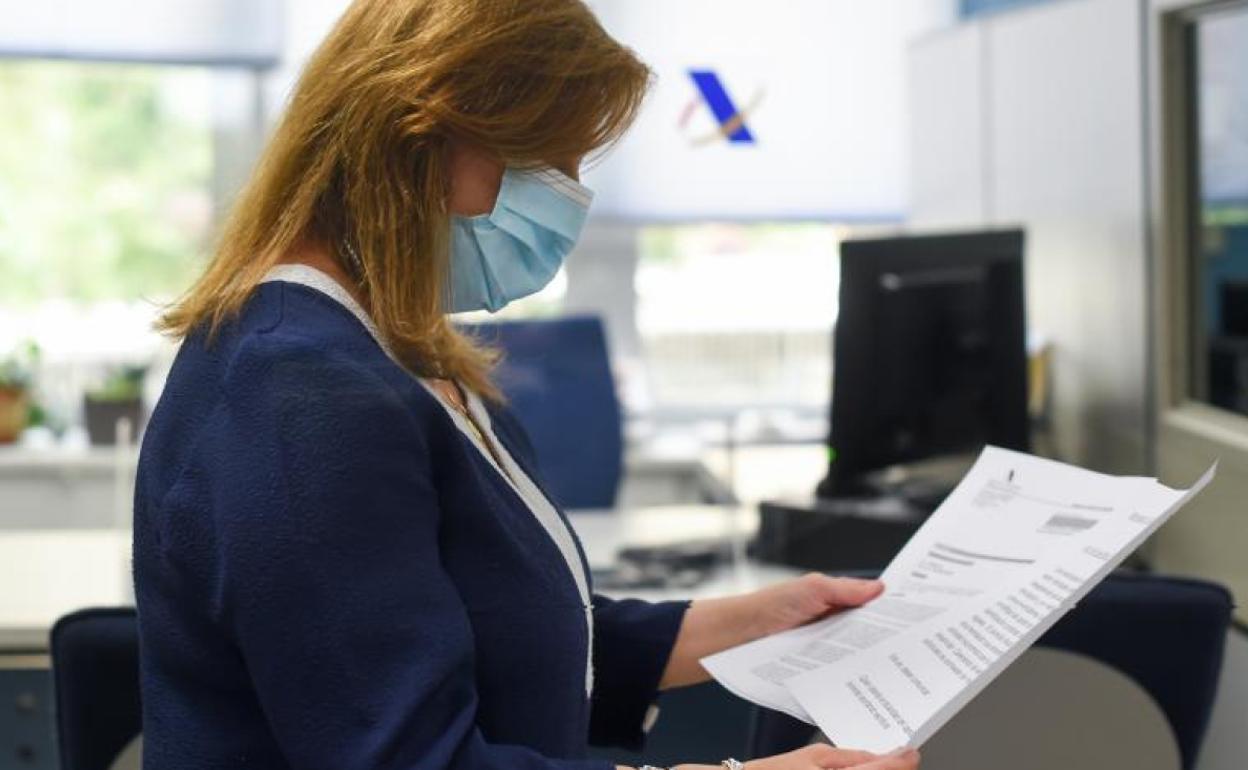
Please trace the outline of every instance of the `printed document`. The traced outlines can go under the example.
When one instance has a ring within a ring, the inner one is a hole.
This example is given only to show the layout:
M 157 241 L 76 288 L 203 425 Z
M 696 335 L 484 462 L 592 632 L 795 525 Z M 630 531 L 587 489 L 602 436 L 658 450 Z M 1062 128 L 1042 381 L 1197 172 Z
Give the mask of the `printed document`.
M 995 447 L 987 447 L 957 487 L 892 561 L 881 577 L 886 591 L 871 603 L 794 630 L 771 636 L 703 659 L 702 663 L 727 689 L 746 699 L 815 724 L 837 745 L 878 752 L 921 745 L 1012 662 L 1167 519 L 1213 478 L 1213 467 L 1188 490 L 1173 490 L 1150 478 L 1110 476 Z

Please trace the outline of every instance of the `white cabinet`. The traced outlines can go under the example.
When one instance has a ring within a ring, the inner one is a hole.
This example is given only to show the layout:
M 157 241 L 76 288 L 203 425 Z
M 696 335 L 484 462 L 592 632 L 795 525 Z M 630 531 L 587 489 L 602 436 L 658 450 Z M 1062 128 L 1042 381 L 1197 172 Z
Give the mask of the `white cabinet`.
M 911 223 L 920 228 L 1023 226 L 1027 232 L 1027 296 L 1029 329 L 1043 334 L 1053 346 L 1051 393 L 1054 448 L 1063 459 L 1111 472 L 1136 473 L 1149 469 L 1149 316 L 1144 174 L 1144 90 L 1140 8 L 1136 0 L 1068 0 L 997 15 L 916 42 L 911 48 L 912 171 Z
M 982 67 L 986 32 L 983 24 L 963 24 L 935 34 L 912 46 L 908 63 L 908 95 L 911 119 L 910 142 L 910 224 L 924 228 L 953 228 L 982 225 L 988 217 L 985 183 L 985 122 Z

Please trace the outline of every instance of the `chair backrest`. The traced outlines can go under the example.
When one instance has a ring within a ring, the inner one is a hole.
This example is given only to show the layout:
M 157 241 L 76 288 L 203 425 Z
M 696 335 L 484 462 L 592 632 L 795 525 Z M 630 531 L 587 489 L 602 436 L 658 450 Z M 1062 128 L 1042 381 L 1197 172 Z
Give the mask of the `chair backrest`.
M 137 619 L 131 608 L 83 609 L 63 617 L 54 625 L 50 638 L 59 754 L 62 770 L 108 770 L 118 756 L 141 731 L 141 713 Z
M 1080 653 L 1104 662 L 1131 678 L 1150 694 L 1164 712 L 1173 729 L 1185 769 L 1194 768 L 1214 704 L 1233 605 L 1229 592 L 1219 585 L 1203 581 L 1146 575 L 1120 574 L 1105 581 L 1039 640 L 1041 645 Z
M 465 329 L 483 342 L 501 349 L 504 355 L 495 379 L 507 398 L 511 409 L 532 439 L 543 484 L 558 504 L 569 509 L 606 509 L 614 506 L 621 479 L 623 450 L 622 417 L 611 369 L 606 337 L 601 319 L 590 315 L 551 319 L 497 322 L 469 325 Z
M 1180 770 L 1183 763 L 1170 723 L 1151 696 L 1134 680 L 1104 663 L 1078 653 L 1036 645 L 1024 653 L 923 744 L 923 770 L 1053 770 L 1104 770 L 1108 768 L 1136 770 Z
M 1171 725 L 1185 770 L 1193 770 L 1212 710 L 1232 611 L 1232 598 L 1222 586 L 1195 580 L 1119 573 L 1101 583 L 1039 640 L 1038 645 L 1086 655 L 1128 676 L 1153 698 Z M 779 712 L 757 709 L 751 726 L 750 755 L 756 757 L 789 751 L 810 741 L 814 728 Z

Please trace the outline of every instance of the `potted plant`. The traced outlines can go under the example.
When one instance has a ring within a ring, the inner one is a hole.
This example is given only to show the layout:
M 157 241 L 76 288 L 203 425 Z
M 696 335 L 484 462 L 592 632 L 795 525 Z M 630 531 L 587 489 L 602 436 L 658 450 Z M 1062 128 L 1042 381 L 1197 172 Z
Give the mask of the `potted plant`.
M 137 438 L 143 416 L 142 389 L 147 370 L 146 366 L 124 366 L 112 372 L 100 387 L 87 391 L 84 396 L 84 413 L 90 444 L 97 446 L 115 445 L 119 420 L 125 419 L 129 421 L 132 440 Z
M 0 444 L 15 442 L 29 423 L 31 404 L 31 389 L 35 366 L 39 357 L 39 347 L 31 341 L 14 353 L 0 361 Z

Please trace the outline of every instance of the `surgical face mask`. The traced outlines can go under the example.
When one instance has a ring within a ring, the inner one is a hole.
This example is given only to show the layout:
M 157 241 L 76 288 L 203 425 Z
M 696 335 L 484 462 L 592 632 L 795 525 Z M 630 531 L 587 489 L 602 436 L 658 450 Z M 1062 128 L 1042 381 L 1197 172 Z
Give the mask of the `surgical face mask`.
M 593 195 L 592 191 L 553 168 L 528 172 L 508 168 L 505 172 L 496 203 L 491 214 L 470 217 L 452 216 L 448 310 L 452 313 L 479 310 L 497 311 L 513 301 L 540 291 L 552 280 L 581 233 Z

